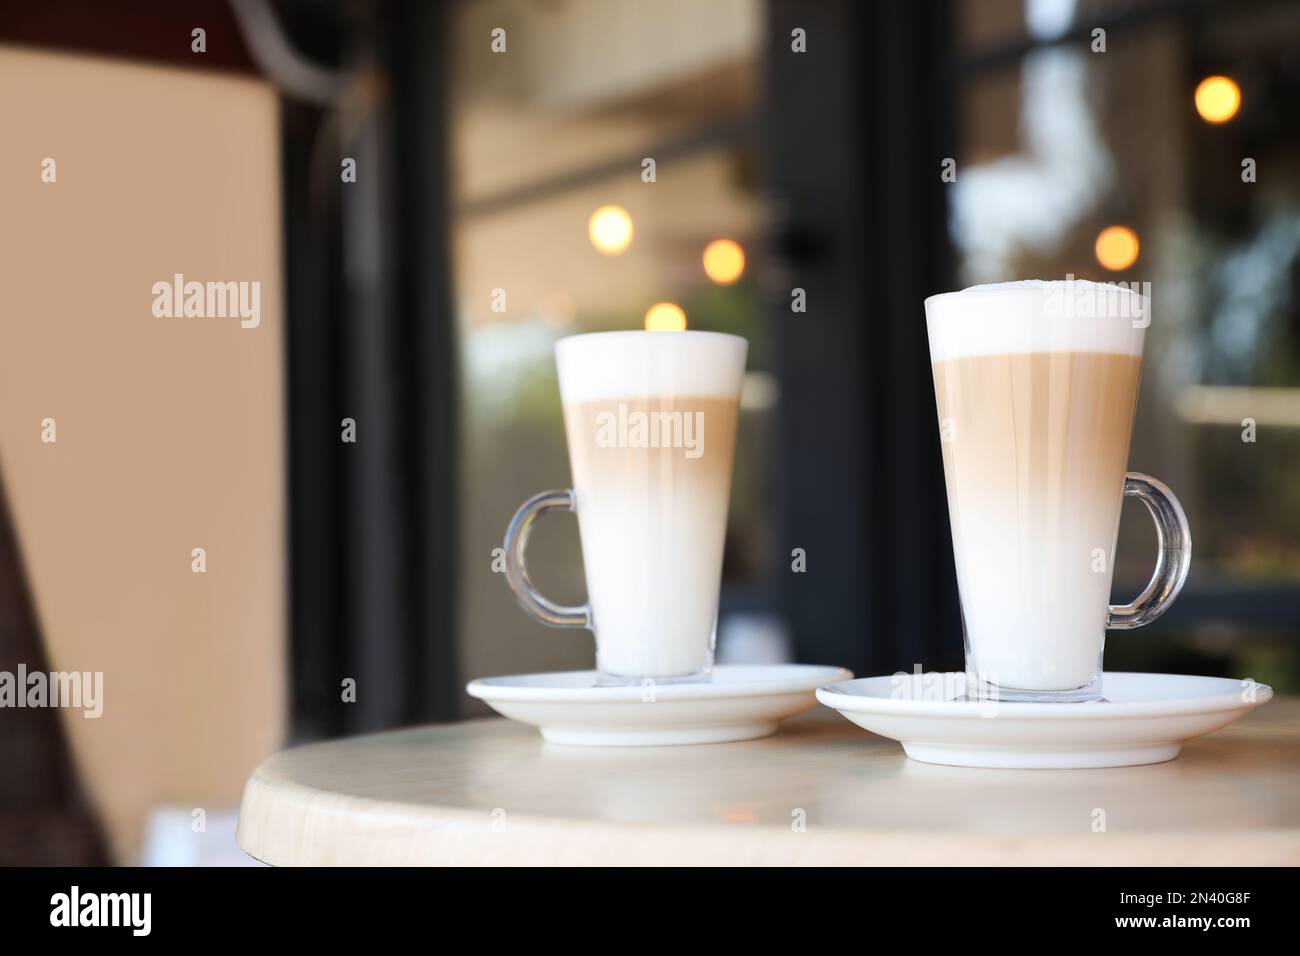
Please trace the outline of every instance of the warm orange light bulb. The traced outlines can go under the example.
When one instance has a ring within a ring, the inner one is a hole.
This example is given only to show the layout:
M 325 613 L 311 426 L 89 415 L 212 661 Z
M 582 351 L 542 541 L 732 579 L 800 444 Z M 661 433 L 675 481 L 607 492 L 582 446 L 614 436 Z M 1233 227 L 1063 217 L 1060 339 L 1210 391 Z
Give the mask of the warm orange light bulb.
M 1238 113 L 1241 103 L 1241 92 L 1237 83 L 1227 76 L 1215 75 L 1203 79 L 1197 87 L 1194 96 L 1196 108 L 1200 116 L 1207 122 L 1215 125 L 1226 123 Z
M 1135 232 L 1127 226 L 1113 225 L 1102 230 L 1096 238 L 1095 251 L 1098 262 L 1107 269 L 1113 271 L 1121 271 L 1130 267 L 1136 262 L 1140 249 L 1139 241 Z
M 729 239 L 717 239 L 707 245 L 703 254 L 703 266 L 706 273 L 711 280 L 719 284 L 731 284 L 738 280 L 743 273 L 745 265 L 744 251 L 738 243 Z
M 633 231 L 632 219 L 626 210 L 616 205 L 605 205 L 594 211 L 589 220 L 589 236 L 596 249 L 607 255 L 616 255 L 625 251 L 632 241 Z
M 649 331 L 681 331 L 686 329 L 686 315 L 680 306 L 670 302 L 662 302 L 654 305 L 646 312 L 644 320 L 645 329 Z

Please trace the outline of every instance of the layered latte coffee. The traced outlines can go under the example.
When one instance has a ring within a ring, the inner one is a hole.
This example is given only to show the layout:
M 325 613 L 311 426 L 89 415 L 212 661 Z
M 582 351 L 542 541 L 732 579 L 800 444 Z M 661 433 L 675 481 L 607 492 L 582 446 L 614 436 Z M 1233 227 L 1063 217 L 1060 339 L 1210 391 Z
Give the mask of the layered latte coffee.
M 580 532 L 593 617 L 599 636 L 598 669 L 613 675 L 688 675 L 704 668 L 703 655 L 713 644 L 739 403 L 733 396 L 665 394 L 567 403 L 564 410 Z
M 1190 560 L 1190 537 L 1178 500 L 1157 480 L 1125 472 L 1150 303 L 1138 291 L 1118 286 L 1069 281 L 1015 283 L 978 287 L 928 298 L 926 310 L 948 504 L 965 633 L 967 667 L 978 684 L 1015 700 L 1095 700 L 1101 696 L 1101 662 L 1106 628 L 1138 627 L 1162 613 L 1180 589 Z M 1108 605 L 1121 505 L 1126 494 L 1142 498 L 1155 518 L 1162 545 L 1153 583 L 1133 605 Z
M 597 666 L 602 680 L 618 682 L 705 677 L 712 668 L 729 496 L 747 343 L 737 336 L 703 332 L 637 332 L 578 335 L 556 343 L 556 358 L 573 482 L 573 489 L 540 493 L 520 507 L 506 534 L 507 577 L 518 602 L 532 616 L 553 627 L 588 627 L 595 633 Z M 532 521 L 543 512 L 561 508 L 577 512 L 588 593 L 588 604 L 566 608 L 548 600 L 532 586 L 525 569 L 524 550 Z
M 1094 677 L 1100 659 L 1141 357 L 1113 352 L 1059 351 L 953 357 L 933 363 L 949 508 L 972 665 L 976 671 L 998 677 L 997 683 L 1025 689 L 1084 686 Z

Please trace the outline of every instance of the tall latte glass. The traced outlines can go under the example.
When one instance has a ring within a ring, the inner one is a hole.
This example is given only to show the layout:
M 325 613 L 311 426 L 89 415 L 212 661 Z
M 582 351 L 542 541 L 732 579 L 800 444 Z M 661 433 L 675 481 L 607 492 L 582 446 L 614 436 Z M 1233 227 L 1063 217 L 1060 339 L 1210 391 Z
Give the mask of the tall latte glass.
M 991 284 L 931 297 L 925 303 L 954 551 L 964 625 L 967 670 L 979 693 L 1013 701 L 1093 701 L 1102 699 L 1102 658 L 1105 630 L 1137 627 L 1152 621 L 1170 606 L 1184 583 L 1190 562 L 1190 534 L 1181 505 L 1167 487 L 1149 476 L 1125 472 L 1150 302 L 1136 290 L 1082 281 Z M 1158 541 L 1155 570 L 1149 585 L 1131 605 L 1108 605 L 1122 497 L 1139 497 L 1155 519 Z
M 625 331 L 574 336 L 557 342 L 556 358 L 574 488 L 542 493 L 527 501 L 514 516 L 506 533 L 507 578 L 519 604 L 533 617 L 551 626 L 589 628 L 595 633 L 597 668 L 605 682 L 700 678 L 708 675 L 713 662 L 721 571 L 740 394 L 747 350 L 745 339 L 717 333 Z M 525 544 L 536 516 L 556 508 L 577 513 L 589 603 L 575 607 L 560 606 L 538 593 L 529 580 L 525 563 Z

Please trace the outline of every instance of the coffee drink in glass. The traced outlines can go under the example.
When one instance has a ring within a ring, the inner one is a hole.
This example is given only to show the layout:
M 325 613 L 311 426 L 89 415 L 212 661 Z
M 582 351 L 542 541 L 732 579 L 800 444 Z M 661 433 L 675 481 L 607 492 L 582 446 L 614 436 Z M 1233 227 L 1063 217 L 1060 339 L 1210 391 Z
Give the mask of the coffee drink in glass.
M 1013 701 L 1093 701 L 1102 699 L 1102 658 L 1105 630 L 1138 627 L 1155 619 L 1170 606 L 1184 583 L 1190 562 L 1190 533 L 1181 506 L 1171 491 L 1153 477 L 1125 472 L 1150 302 L 1136 288 L 1069 280 L 988 285 L 930 297 L 925 303 L 949 511 L 964 627 L 967 671 L 975 693 Z M 1159 541 L 1155 573 L 1148 587 L 1131 605 L 1108 605 L 1122 499 L 1128 494 L 1144 502 L 1155 520 Z
M 625 331 L 572 336 L 556 343 L 556 358 L 574 488 L 542 493 L 527 501 L 514 516 L 505 539 L 508 580 L 523 610 L 549 626 L 590 628 L 595 634 L 597 667 L 603 682 L 704 678 L 713 665 L 722 562 L 741 390 L 747 347 L 745 339 L 720 333 Z M 579 607 L 561 607 L 537 592 L 528 579 L 523 551 L 535 517 L 554 508 L 577 513 L 589 602 Z

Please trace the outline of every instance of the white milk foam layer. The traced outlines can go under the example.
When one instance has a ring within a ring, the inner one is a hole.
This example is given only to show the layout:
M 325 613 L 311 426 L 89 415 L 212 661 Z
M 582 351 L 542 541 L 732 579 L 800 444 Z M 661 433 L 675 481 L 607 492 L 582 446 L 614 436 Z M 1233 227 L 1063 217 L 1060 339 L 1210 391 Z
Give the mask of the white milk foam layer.
M 715 412 L 704 413 L 704 456 L 693 461 L 674 451 L 664 452 L 649 468 L 644 457 L 629 458 L 625 468 L 609 457 L 629 454 L 623 449 L 593 447 L 587 418 L 600 403 L 637 402 L 652 398 L 738 402 L 749 343 L 737 336 L 700 332 L 630 332 L 593 333 L 561 340 L 555 345 L 560 387 L 565 412 L 588 597 L 593 613 L 599 671 L 624 678 L 665 678 L 692 675 L 711 668 L 730 486 L 732 445 L 717 432 L 725 427 L 735 428 L 735 412 L 720 421 Z
M 738 395 L 743 376 L 748 343 L 741 337 L 719 333 L 692 331 L 675 332 L 617 331 L 574 336 L 558 340 L 555 348 L 562 402 L 566 403 L 664 396 L 733 397 Z
M 961 291 L 930 296 L 925 302 L 932 362 L 964 357 L 1032 352 L 1092 352 L 1141 356 L 1145 329 L 1150 321 L 1150 300 L 1138 291 L 1117 285 L 1081 280 L 1046 281 L 1031 280 L 974 286 Z

